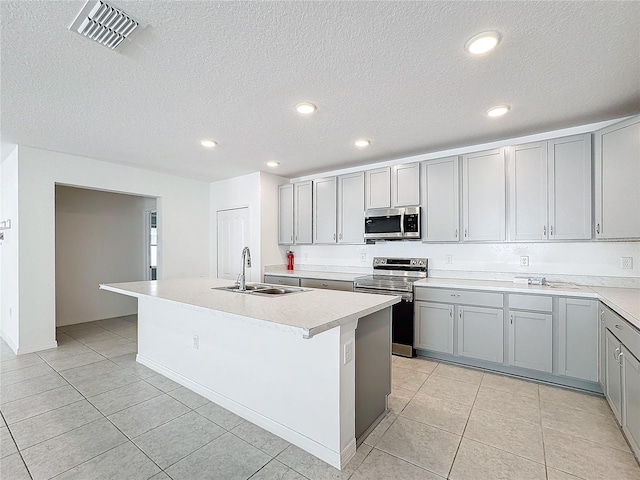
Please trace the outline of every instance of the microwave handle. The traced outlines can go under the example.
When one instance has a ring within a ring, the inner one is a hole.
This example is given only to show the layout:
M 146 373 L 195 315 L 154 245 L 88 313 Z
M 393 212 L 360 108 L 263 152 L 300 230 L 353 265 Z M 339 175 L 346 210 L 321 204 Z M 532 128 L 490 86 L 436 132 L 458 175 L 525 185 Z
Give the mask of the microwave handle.
M 400 215 L 400 224 L 401 236 L 404 237 L 405 235 L 405 212 L 403 208 Z

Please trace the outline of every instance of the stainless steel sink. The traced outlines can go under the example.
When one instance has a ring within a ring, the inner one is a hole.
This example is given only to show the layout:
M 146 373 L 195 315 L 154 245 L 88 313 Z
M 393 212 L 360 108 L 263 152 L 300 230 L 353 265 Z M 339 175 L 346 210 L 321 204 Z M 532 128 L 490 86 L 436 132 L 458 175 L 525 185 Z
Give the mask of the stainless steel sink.
M 303 292 L 307 290 L 294 287 L 285 287 L 285 288 L 267 284 L 247 284 L 244 290 L 240 290 L 238 285 L 227 286 L 223 287 L 214 287 L 213 289 L 238 293 L 271 296 L 277 296 Z

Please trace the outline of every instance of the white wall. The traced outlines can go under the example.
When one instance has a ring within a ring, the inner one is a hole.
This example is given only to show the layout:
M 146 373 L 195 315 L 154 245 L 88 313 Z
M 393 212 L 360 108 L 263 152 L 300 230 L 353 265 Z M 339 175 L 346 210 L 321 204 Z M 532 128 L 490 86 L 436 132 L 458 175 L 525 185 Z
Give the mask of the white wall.
M 55 184 L 61 184 L 158 198 L 158 223 L 160 243 L 158 278 L 175 278 L 207 275 L 209 263 L 209 183 L 202 182 L 77 156 L 19 146 L 19 180 L 18 199 L 20 208 L 19 283 L 20 314 L 19 319 L 19 354 L 55 346 L 55 219 L 54 194 Z
M 19 340 L 19 331 L 17 321 L 19 314 L 19 306 L 18 283 L 19 279 L 18 264 L 19 225 L 18 212 L 18 150 L 17 148 L 0 164 L 0 221 L 11 220 L 11 228 L 4 231 L 4 240 L 0 242 L 0 332 L 2 337 L 12 349 L 16 350 Z
M 143 197 L 68 187 L 58 185 L 55 190 L 56 268 L 56 325 L 60 326 L 126 315 L 135 314 L 137 310 L 137 302 L 132 298 L 103 291 L 97 289 L 96 284 L 145 280 L 145 209 L 154 208 L 156 200 Z
M 417 241 L 398 241 L 366 245 L 338 246 L 303 245 L 291 247 L 295 255 L 297 268 L 316 268 L 346 270 L 370 269 L 373 256 L 402 257 L 425 257 L 429 259 L 429 275 L 433 277 L 463 277 L 481 279 L 497 279 L 510 280 L 515 276 L 541 275 L 558 280 L 587 284 L 602 284 L 625 287 L 640 287 L 640 242 L 596 242 L 534 243 L 452 244 L 428 244 Z M 633 256 L 633 270 L 620 269 L 621 256 Z M 529 256 L 530 267 L 519 267 L 520 256 Z M 446 264 L 446 255 L 452 255 L 452 264 Z M 366 257 L 364 261 L 360 260 L 363 253 Z
M 278 225 L 278 196 L 277 185 L 290 182 L 285 178 L 261 172 L 256 172 L 251 174 L 211 183 L 210 196 L 210 205 L 211 251 L 210 276 L 217 277 L 217 220 L 216 216 L 218 211 L 236 208 L 249 207 L 251 244 L 252 268 L 247 270 L 247 280 L 260 282 L 264 265 L 282 263 L 284 250 L 277 245 Z

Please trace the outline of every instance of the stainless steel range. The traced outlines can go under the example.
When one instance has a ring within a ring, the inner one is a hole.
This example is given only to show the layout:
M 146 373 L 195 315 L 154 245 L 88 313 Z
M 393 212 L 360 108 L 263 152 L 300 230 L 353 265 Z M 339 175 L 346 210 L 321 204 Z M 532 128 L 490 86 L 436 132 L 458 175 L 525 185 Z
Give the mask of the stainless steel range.
M 392 353 L 409 357 L 413 357 L 414 327 L 413 282 L 427 277 L 428 267 L 428 260 L 424 258 L 391 258 L 375 257 L 373 261 L 374 274 L 355 278 L 354 291 L 368 293 L 392 295 L 400 295 L 403 301 L 393 306 L 392 327 Z

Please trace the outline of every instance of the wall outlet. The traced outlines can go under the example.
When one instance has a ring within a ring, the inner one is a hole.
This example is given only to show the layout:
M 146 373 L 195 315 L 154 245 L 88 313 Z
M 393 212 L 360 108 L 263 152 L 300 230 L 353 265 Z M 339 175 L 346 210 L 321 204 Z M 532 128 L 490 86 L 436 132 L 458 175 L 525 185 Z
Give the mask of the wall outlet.
M 633 257 L 621 257 L 620 264 L 620 268 L 623 269 L 633 269 Z
M 445 260 L 446 264 L 451 264 L 453 263 L 453 259 L 452 254 L 448 254 L 445 256 Z
M 529 256 L 520 256 L 520 266 L 527 267 L 529 266 Z
M 362 262 L 366 262 L 366 253 L 360 253 L 360 261 Z
M 193 349 L 199 350 L 199 337 L 198 335 L 194 335 L 193 338 Z
M 344 345 L 344 363 L 345 365 L 351 361 L 353 357 L 353 343 L 354 342 L 350 341 Z

